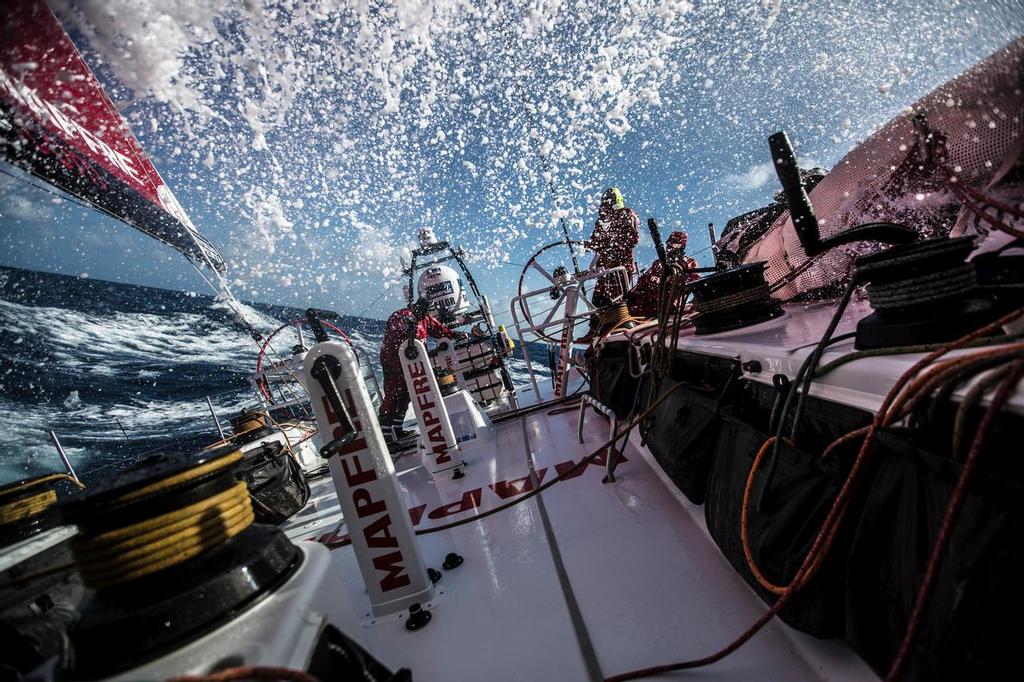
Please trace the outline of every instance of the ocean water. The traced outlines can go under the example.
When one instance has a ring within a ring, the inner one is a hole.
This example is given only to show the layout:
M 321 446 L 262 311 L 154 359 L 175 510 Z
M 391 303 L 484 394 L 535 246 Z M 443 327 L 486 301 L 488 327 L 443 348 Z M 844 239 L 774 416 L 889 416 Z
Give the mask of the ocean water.
M 47 434 L 55 430 L 78 474 L 88 482 L 115 475 L 120 468 L 155 450 L 190 450 L 216 440 L 217 434 L 205 400 L 209 397 L 224 426 L 235 412 L 259 404 L 250 381 L 259 349 L 225 303 L 205 295 L 0 267 L 0 466 L 0 484 L 64 468 Z M 385 322 L 341 315 L 330 319 L 376 361 Z M 264 333 L 304 315 L 304 310 L 260 303 L 245 303 L 247 317 Z M 515 384 L 528 382 L 524 361 L 513 359 L 511 369 Z M 288 349 L 296 341 L 294 333 L 275 342 L 276 349 Z M 546 359 L 546 350 L 536 355 Z

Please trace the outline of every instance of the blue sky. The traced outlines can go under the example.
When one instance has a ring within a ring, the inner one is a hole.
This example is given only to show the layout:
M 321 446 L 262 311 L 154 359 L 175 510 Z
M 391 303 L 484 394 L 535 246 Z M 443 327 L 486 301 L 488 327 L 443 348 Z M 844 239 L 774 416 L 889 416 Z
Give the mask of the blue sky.
M 511 297 L 519 267 L 538 246 L 560 237 L 556 216 L 566 214 L 573 236 L 584 237 L 595 218 L 594 198 L 606 185 L 617 184 L 641 217 L 656 216 L 666 230 L 686 226 L 691 232 L 690 251 L 708 263 L 706 227 L 768 202 L 778 183 L 769 171 L 766 136 L 787 129 L 804 161 L 830 166 L 858 141 L 919 97 L 1022 33 L 1024 16 L 1017 2 L 690 3 L 527 2 L 494 4 L 440 0 L 367 10 L 274 3 L 184 10 L 175 3 L 57 3 L 58 12 L 192 220 L 230 259 L 232 285 L 240 298 L 384 317 L 398 304 L 397 260 L 423 224 L 475 254 L 479 285 L 500 303 Z M 200 292 L 206 286 L 179 255 L 123 225 L 0 175 L 0 263 Z M 540 154 L 548 157 L 561 213 L 556 213 L 541 168 Z M 645 239 L 637 259 L 649 263 L 654 251 Z M 115 12 L 119 22 L 103 22 L 104 12 Z

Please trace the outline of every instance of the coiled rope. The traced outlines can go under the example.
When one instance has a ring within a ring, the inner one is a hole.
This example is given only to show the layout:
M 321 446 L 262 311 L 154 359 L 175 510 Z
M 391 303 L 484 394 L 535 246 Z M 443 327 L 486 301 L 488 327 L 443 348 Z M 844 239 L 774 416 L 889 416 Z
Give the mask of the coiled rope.
M 619 303 L 601 312 L 599 317 L 600 325 L 605 328 L 614 328 L 636 318 L 631 317 L 627 304 L 623 303 Z
M 226 489 L 191 504 L 133 523 L 95 532 L 86 524 L 72 543 L 74 558 L 86 585 L 94 589 L 127 582 L 172 567 L 216 547 L 245 530 L 254 522 L 254 515 L 245 482 L 237 482 Z M 112 505 L 121 506 L 155 494 L 164 493 L 202 477 L 228 469 L 242 459 L 242 452 L 236 450 L 222 457 L 125 493 L 112 501 Z
M 7 525 L 39 514 L 52 505 L 56 503 L 57 498 L 55 490 L 47 490 L 40 493 L 34 494 L 0 506 L 0 525 Z
M 765 278 L 766 263 L 753 263 L 713 274 L 693 283 L 690 289 L 693 295 L 693 307 L 697 314 L 694 321 L 696 335 L 712 334 L 739 328 L 771 319 L 782 314 L 779 301 L 771 297 L 772 291 Z
M 974 264 L 969 263 L 947 270 L 936 272 L 891 283 L 873 283 L 868 285 L 867 291 L 872 307 L 876 309 L 896 309 L 949 300 L 963 295 L 976 288 L 977 282 Z
M 868 282 L 867 293 L 873 308 L 880 311 L 895 311 L 954 300 L 971 293 L 977 286 L 974 263 L 964 261 L 974 246 L 970 236 L 950 239 L 936 239 L 896 248 L 866 257 L 858 261 L 855 280 Z
M 67 481 L 81 489 L 85 488 L 84 484 L 68 474 L 60 473 L 55 473 L 37 477 L 14 485 L 3 491 L 3 497 L 16 499 L 0 503 L 0 526 L 16 523 L 37 515 L 54 505 L 57 501 L 56 491 L 51 489 L 29 495 L 22 496 L 23 492 L 47 483 L 58 481 Z
M 768 298 L 770 291 L 767 283 L 761 283 L 751 288 L 734 293 L 703 301 L 694 300 L 694 310 L 699 314 L 706 315 L 733 309 L 745 304 L 763 301 Z

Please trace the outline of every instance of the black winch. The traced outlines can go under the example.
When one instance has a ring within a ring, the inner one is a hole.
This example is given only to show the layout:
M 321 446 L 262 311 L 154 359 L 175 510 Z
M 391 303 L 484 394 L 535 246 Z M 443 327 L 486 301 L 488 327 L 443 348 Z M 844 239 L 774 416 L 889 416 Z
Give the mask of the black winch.
M 694 322 L 696 335 L 716 333 L 756 324 L 782 315 L 783 311 L 778 300 L 771 297 L 771 287 L 765 277 L 766 263 L 760 262 L 741 266 L 711 275 L 688 286 L 694 297 L 694 308 L 698 314 Z M 784 132 L 778 132 L 768 138 L 774 168 L 781 184 L 795 233 L 807 258 L 812 260 L 834 248 L 856 242 L 879 242 L 889 244 L 907 244 L 916 240 L 916 233 L 906 227 L 889 223 L 866 223 L 822 239 L 814 211 L 806 191 L 791 143 Z
M 64 474 L 48 474 L 8 484 L 0 487 L 0 546 L 4 546 L 26 539 L 43 531 L 55 527 L 60 521 L 57 503 L 59 497 L 63 497 L 68 493 L 64 489 L 67 483 L 81 486 L 74 479 Z
M 960 337 L 998 317 L 999 308 L 978 286 L 974 264 L 965 260 L 974 248 L 973 237 L 938 238 L 895 247 L 856 259 L 856 281 L 867 283 L 867 295 L 875 312 L 860 321 L 857 327 L 856 348 L 866 349 L 946 342 Z
M 694 321 L 695 333 L 699 335 L 716 333 L 748 326 L 778 317 L 783 314 L 779 301 L 771 297 L 768 285 L 765 279 L 766 263 L 755 263 L 741 266 L 705 277 L 690 285 L 694 309 L 698 314 Z
M 261 410 L 254 408 L 248 408 L 241 411 L 230 420 L 234 435 L 230 438 L 232 442 L 239 445 L 243 445 L 254 441 L 273 433 L 273 429 L 267 424 L 267 415 Z
M 253 512 L 245 482 L 236 481 L 235 468 L 243 454 L 230 445 L 191 455 L 162 455 L 144 459 L 119 478 L 90 490 L 84 498 L 61 507 L 65 521 L 78 524 L 80 531 L 72 546 L 76 563 L 86 585 L 94 591 L 81 607 L 81 616 L 68 631 L 72 649 L 62 671 L 65 679 L 95 679 L 136 667 L 189 642 L 228 621 L 282 584 L 300 566 L 302 554 L 278 529 L 253 523 Z M 116 642 L 117 657 L 111 656 L 110 642 Z

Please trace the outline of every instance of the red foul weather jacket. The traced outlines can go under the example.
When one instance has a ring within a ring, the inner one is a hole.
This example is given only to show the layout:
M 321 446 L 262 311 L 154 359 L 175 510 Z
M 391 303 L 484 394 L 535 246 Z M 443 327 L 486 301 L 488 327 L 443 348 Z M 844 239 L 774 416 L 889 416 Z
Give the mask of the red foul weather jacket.
M 664 273 L 664 269 L 660 260 L 655 260 L 653 264 L 641 275 L 636 284 L 627 294 L 626 299 L 631 315 L 638 317 L 655 318 L 658 313 L 658 305 L 661 283 Z M 695 269 L 699 266 L 693 258 L 685 255 L 683 262 L 687 269 Z M 690 282 L 700 278 L 699 273 L 689 273 L 685 281 Z
M 639 218 L 636 212 L 630 208 L 615 209 L 607 205 L 602 205 L 593 233 L 588 241 L 588 246 L 598 254 L 596 267 L 606 269 L 617 267 L 625 267 L 630 278 L 636 273 L 633 252 L 639 241 Z M 594 302 L 599 305 L 606 304 L 612 296 L 620 294 L 615 277 L 607 274 L 599 280 L 594 293 Z
M 411 325 L 416 325 L 416 337 L 421 341 L 432 338 L 454 337 L 454 333 L 430 315 L 417 322 L 414 315 L 410 309 L 404 308 L 393 313 L 388 319 L 380 350 L 380 362 L 382 366 L 401 371 L 401 360 L 399 356 L 400 347 L 409 337 L 409 330 Z

